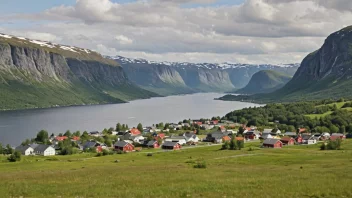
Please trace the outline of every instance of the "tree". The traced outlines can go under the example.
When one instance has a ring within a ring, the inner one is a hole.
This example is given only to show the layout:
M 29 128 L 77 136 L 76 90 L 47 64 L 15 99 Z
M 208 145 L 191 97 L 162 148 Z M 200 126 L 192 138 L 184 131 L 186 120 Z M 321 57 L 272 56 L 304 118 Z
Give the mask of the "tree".
M 245 129 L 243 127 L 239 127 L 238 134 L 241 135 L 244 133 Z
M 343 134 L 347 133 L 346 132 L 346 127 L 344 125 L 340 127 L 339 132 Z
M 7 144 L 5 148 L 5 152 L 3 153 L 8 154 L 13 154 L 14 151 L 12 147 L 8 144 Z
M 229 148 L 229 142 L 227 141 L 226 140 L 223 144 L 221 149 L 224 150 L 230 149 Z
M 140 123 L 137 125 L 137 129 L 141 132 L 143 132 L 143 127 L 141 123 Z
M 80 137 L 81 136 L 81 132 L 79 131 L 77 131 L 73 133 L 73 136 Z
M 32 142 L 28 139 L 27 139 L 20 144 L 23 146 L 28 145 Z
M 123 126 L 119 123 L 117 123 L 116 127 L 116 131 L 118 131 L 118 132 L 123 130 L 122 127 Z
M 13 162 L 20 161 L 21 159 L 21 153 L 18 151 L 16 151 L 8 157 L 8 161 Z
M 64 134 L 64 136 L 69 137 L 73 136 L 72 135 L 70 131 L 71 130 L 67 130 Z
M 162 121 L 160 124 L 159 122 L 159 126 L 158 124 L 159 128 L 162 128 L 160 129 L 164 128 L 164 125 Z
M 331 125 L 330 128 L 330 132 L 333 133 L 338 133 L 339 132 L 339 128 L 337 126 L 333 125 Z
M 36 142 L 45 144 L 49 141 L 48 132 L 44 130 L 42 130 L 38 132 L 36 137 L 35 140 Z
M 1 143 L 0 144 L 0 154 L 4 154 L 4 149 Z

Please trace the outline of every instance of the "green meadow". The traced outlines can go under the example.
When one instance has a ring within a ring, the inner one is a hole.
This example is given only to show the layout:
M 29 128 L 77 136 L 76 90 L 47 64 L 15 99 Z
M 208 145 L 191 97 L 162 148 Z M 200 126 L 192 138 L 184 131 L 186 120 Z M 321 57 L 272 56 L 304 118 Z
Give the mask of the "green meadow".
M 352 197 L 352 192 L 350 186 L 352 182 L 352 140 L 344 140 L 342 150 L 330 151 L 319 151 L 319 145 L 286 147 L 282 149 L 259 149 L 259 143 L 247 143 L 245 148 L 239 151 L 221 150 L 219 145 L 196 148 L 167 152 L 158 152 L 154 150 L 98 157 L 93 154 L 80 154 L 71 156 L 35 157 L 22 157 L 20 162 L 13 163 L 7 162 L 5 156 L 1 156 L 0 169 L 0 187 L 1 197 L 139 197 L 143 198 L 150 197 L 279 197 L 285 198 L 290 197 Z M 193 168 L 197 162 L 206 163 L 206 169 Z M 156 152 L 151 156 L 147 156 L 147 152 Z

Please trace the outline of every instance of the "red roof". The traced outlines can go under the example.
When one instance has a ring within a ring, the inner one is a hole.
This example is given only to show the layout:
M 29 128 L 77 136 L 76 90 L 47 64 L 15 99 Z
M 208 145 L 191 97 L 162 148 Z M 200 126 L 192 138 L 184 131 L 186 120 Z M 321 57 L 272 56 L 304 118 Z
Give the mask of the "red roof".
M 73 140 L 77 141 L 80 140 L 80 137 L 76 136 L 73 136 L 72 139 Z
M 194 124 L 200 125 L 204 124 L 201 122 L 194 122 Z
M 131 134 L 134 135 L 139 135 L 142 133 L 136 128 L 132 128 L 130 131 Z
M 54 138 L 58 141 L 63 141 L 69 138 L 66 136 L 58 136 Z
M 238 141 L 241 141 L 245 139 L 242 137 L 236 137 L 234 138 Z
M 230 141 L 232 139 L 228 136 L 224 136 L 222 139 L 224 140 L 222 141 Z
M 220 129 L 225 129 L 225 126 L 220 126 Z
M 164 133 L 160 133 L 159 135 L 158 133 L 158 138 L 159 136 L 162 140 L 163 139 L 165 138 L 165 134 Z
M 213 124 L 218 124 L 219 121 L 217 120 L 212 120 Z
M 306 128 L 300 128 L 299 130 L 299 134 L 300 133 L 306 132 Z
M 331 136 L 330 139 L 331 140 L 335 141 L 337 139 L 341 139 L 341 137 L 339 136 Z
M 287 136 L 284 137 L 283 138 L 282 136 L 281 141 L 289 141 L 294 138 Z

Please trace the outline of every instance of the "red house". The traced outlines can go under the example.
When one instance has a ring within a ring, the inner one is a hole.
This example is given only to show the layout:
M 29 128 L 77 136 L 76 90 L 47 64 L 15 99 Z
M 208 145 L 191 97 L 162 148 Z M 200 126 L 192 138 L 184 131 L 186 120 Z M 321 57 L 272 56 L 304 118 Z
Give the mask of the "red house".
M 230 141 L 232 139 L 228 136 L 224 136 L 222 139 L 223 142 Z
M 282 137 L 280 141 L 284 144 L 282 145 L 294 145 L 295 143 L 295 142 L 294 138 L 286 136 L 284 137 Z
M 169 141 L 165 142 L 162 146 L 162 149 L 171 150 L 177 150 L 181 149 L 181 145 L 179 143 L 175 142 L 167 142 Z
M 130 131 L 131 135 L 136 136 L 136 135 L 140 135 L 142 133 L 136 128 L 132 128 Z
M 114 145 L 115 150 L 119 150 L 129 152 L 134 150 L 134 146 L 131 144 L 127 142 L 123 141 L 117 141 Z
M 79 141 L 80 139 L 81 138 L 77 136 L 73 136 L 72 139 L 74 141 Z
M 302 136 L 300 135 L 295 138 L 295 139 L 297 143 L 302 144 L 303 140 Z
M 216 125 L 220 122 L 217 120 L 212 120 L 210 123 L 210 124 L 215 125 Z
M 266 139 L 265 141 L 264 139 L 263 146 L 263 147 L 270 148 L 282 148 L 283 144 L 279 139 Z
M 58 136 L 54 138 L 58 141 L 63 141 L 69 138 L 66 136 Z
M 195 121 L 194 124 L 197 125 L 201 126 L 203 123 L 199 121 Z
M 150 141 L 147 143 L 147 147 L 152 148 L 159 148 L 160 146 L 158 142 L 156 141 L 150 140 L 152 141 Z
M 306 128 L 299 128 L 299 133 L 306 133 L 307 132 Z

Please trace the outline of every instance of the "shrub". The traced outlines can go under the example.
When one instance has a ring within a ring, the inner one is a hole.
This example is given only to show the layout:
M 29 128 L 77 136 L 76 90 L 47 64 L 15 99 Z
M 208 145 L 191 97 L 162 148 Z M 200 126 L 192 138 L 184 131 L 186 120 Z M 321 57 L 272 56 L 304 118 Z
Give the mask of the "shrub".
M 149 157 L 153 156 L 153 153 L 148 153 L 147 156 Z
M 16 151 L 8 157 L 8 161 L 13 162 L 20 161 L 21 159 L 21 153 L 18 151 Z
M 226 140 L 223 144 L 221 149 L 224 150 L 230 149 L 229 148 L 229 142 L 227 141 Z
M 337 139 L 333 141 L 331 140 L 326 143 L 326 142 L 323 143 L 320 148 L 322 150 L 339 150 L 341 149 L 341 145 L 342 141 L 341 139 Z
M 119 150 L 118 149 L 116 153 L 119 154 L 126 154 L 128 152 L 125 151 Z
M 198 168 L 205 169 L 207 167 L 205 161 L 201 162 L 199 162 L 194 165 L 194 168 Z

